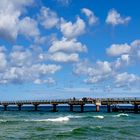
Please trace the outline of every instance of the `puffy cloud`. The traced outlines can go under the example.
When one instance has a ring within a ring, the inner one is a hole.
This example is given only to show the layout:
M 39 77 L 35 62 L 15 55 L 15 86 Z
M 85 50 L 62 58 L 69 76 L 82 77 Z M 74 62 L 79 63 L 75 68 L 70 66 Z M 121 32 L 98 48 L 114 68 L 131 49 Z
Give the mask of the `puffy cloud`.
M 90 84 L 97 83 L 103 80 L 104 79 L 106 79 L 110 77 L 113 73 L 112 67 L 110 63 L 106 61 L 97 61 L 96 64 L 92 65 L 91 65 L 86 61 L 84 62 L 80 62 L 75 65 L 74 66 L 73 72 L 78 75 L 86 75 L 88 78 L 84 80 L 84 82 Z
M 31 5 L 33 2 L 33 0 L 24 0 L 20 1 L 16 0 L 3 0 L 5 1 L 0 1 L 0 38 L 10 40 L 15 40 L 18 34 L 18 25 L 20 20 L 19 19 L 20 15 L 22 14 L 25 9 L 25 7 Z
M 31 37 L 39 36 L 40 32 L 39 34 L 39 30 L 37 26 L 37 22 L 33 19 L 30 18 L 30 17 L 26 17 L 22 19 L 19 24 L 19 33 L 24 35 L 28 37 L 28 36 Z
M 42 62 L 39 58 L 39 55 L 43 52 L 39 49 L 33 49 L 33 47 L 29 49 L 28 47 L 28 49 L 21 46 L 14 46 L 12 50 L 13 51 L 6 51 L 6 50 L 3 46 L 1 47 L 0 48 L 0 84 L 14 83 L 18 83 L 18 84 L 26 82 L 34 82 L 36 79 L 40 79 L 48 77 L 50 75 L 54 74 L 61 69 L 61 67 L 60 65 L 52 64 L 48 64 L 47 61 L 48 60 L 42 59 Z M 46 83 L 51 83 L 51 79 L 44 79 Z
M 140 59 L 140 40 L 134 40 L 131 44 L 131 55 L 135 60 Z
M 63 38 L 63 39 L 59 41 L 60 40 L 56 40 L 52 42 L 52 46 L 50 47 L 48 51 L 51 53 L 58 52 L 56 51 L 70 52 L 70 53 L 73 52 L 86 52 L 87 51 L 87 47 L 86 46 L 81 44 L 81 43 L 76 41 L 76 39 L 71 39 L 69 40 L 65 38 Z
M 126 66 L 130 64 L 130 55 L 126 54 L 122 54 L 124 55 L 121 55 L 121 57 L 117 58 L 117 60 L 113 63 L 114 69 L 120 69 L 122 67 Z
M 88 8 L 85 8 L 81 9 L 81 12 L 85 14 L 88 18 L 89 22 L 88 20 L 89 24 L 89 25 L 93 25 L 93 24 L 97 23 L 98 19 L 91 10 L 87 9 Z
M 61 31 L 64 36 L 64 37 L 69 38 L 74 38 L 83 34 L 84 32 L 85 34 L 85 30 L 86 26 L 84 21 L 79 17 L 77 17 L 77 21 L 74 23 L 70 22 L 72 21 L 66 22 L 65 20 L 61 19 L 61 23 L 60 28 Z
M 74 74 L 79 75 L 83 75 L 84 77 L 84 82 L 87 84 L 92 84 L 97 85 L 99 84 L 103 86 L 103 87 L 101 87 L 104 91 L 104 83 L 108 83 L 110 84 L 109 89 L 114 88 L 120 88 L 127 89 L 128 87 L 131 88 L 139 86 L 140 78 L 140 77 L 134 74 L 130 74 L 126 72 L 122 73 L 120 73 L 115 69 L 114 68 L 114 63 L 110 63 L 106 61 L 98 61 L 94 64 L 91 64 L 87 61 L 81 61 L 77 63 L 74 66 L 73 70 Z M 127 56 L 123 56 L 122 59 L 127 62 L 128 58 Z
M 36 73 L 40 75 L 41 73 L 41 75 L 45 75 L 51 73 L 49 74 L 53 74 L 57 71 L 61 69 L 61 66 L 53 64 L 47 64 L 49 65 L 45 64 L 35 64 L 31 66 L 30 69 L 33 73 Z
M 111 66 L 111 64 L 110 63 L 106 61 L 102 62 L 103 61 L 97 61 L 94 67 L 89 71 L 88 75 L 89 77 L 83 81 L 86 83 L 91 84 L 100 82 L 104 80 L 107 80 L 111 75 L 112 77 L 113 72 Z
M 22 67 L 15 67 L 11 66 L 6 69 L 3 73 L 0 73 L 0 82 L 1 84 L 12 83 L 16 83 L 18 84 L 26 82 L 32 82 L 36 80 L 34 79 L 38 79 L 48 75 L 49 74 L 53 74 L 57 71 L 60 70 L 61 67 L 58 65 L 50 64 L 46 65 L 48 64 L 35 64 L 30 66 L 26 67 L 28 66 Z
M 140 59 L 140 40 L 134 40 L 134 41 L 129 44 L 131 45 L 126 44 L 128 43 L 122 44 L 113 44 L 109 47 L 111 48 L 107 48 L 106 51 L 108 55 L 113 56 L 119 56 L 116 61 L 112 62 L 113 63 L 113 67 L 117 69 L 119 69 L 126 66 L 130 66 L 130 65 L 138 63 Z
M 37 79 L 33 82 L 36 84 L 40 84 L 38 85 L 42 84 L 45 84 L 52 85 L 56 84 L 56 81 L 52 78 L 50 77 L 45 80 L 43 79 Z
M 111 48 L 107 48 L 106 51 L 108 55 L 113 56 L 118 56 L 123 54 L 127 54 L 130 53 L 131 49 L 131 46 L 126 43 L 124 44 L 113 44 L 109 47 Z
M 117 74 L 115 77 L 115 81 L 116 87 L 124 87 L 128 86 L 128 87 L 133 85 L 134 84 L 138 83 L 140 81 L 140 77 L 137 76 L 133 74 L 128 74 L 127 72 L 123 72 L 125 73 Z
M 63 6 L 68 6 L 70 4 L 71 0 L 57 0 L 57 2 L 61 4 Z
M 0 72 L 5 70 L 5 69 L 7 65 L 7 60 L 5 52 L 5 50 L 4 46 L 0 46 Z
M 88 75 L 88 73 L 92 70 L 92 66 L 90 66 L 89 62 L 85 60 L 84 61 L 80 61 L 74 65 L 73 69 L 73 73 L 77 75 Z
M 50 34 L 52 35 L 44 36 L 36 36 L 34 42 L 35 44 L 40 45 L 45 45 L 46 47 L 46 45 L 50 46 L 52 43 L 52 42 L 56 40 L 56 34 Z
M 123 17 L 119 14 L 121 13 L 119 13 L 114 9 L 113 9 L 109 11 L 106 19 L 106 23 L 109 24 L 113 25 L 114 26 L 121 24 L 127 24 L 131 19 L 131 17 L 127 16 L 129 17 Z
M 12 65 L 17 66 L 23 66 L 27 65 L 30 66 L 32 62 L 32 53 L 28 50 L 22 51 L 16 50 L 18 51 L 12 51 L 9 56 L 10 57 L 10 61 Z
M 58 25 L 59 19 L 57 16 L 57 14 L 49 8 L 43 7 L 42 7 L 40 11 L 40 15 L 38 17 L 40 21 L 42 26 L 43 26 L 47 29 L 49 29 Z
M 47 59 L 52 60 L 50 61 L 61 62 L 65 62 L 63 63 L 70 62 L 75 62 L 79 61 L 79 55 L 76 53 L 72 53 L 68 54 L 63 52 L 58 52 L 51 54 L 47 55 Z
M 136 40 L 134 40 L 131 44 L 132 47 L 136 47 L 140 46 L 140 40 L 138 39 Z

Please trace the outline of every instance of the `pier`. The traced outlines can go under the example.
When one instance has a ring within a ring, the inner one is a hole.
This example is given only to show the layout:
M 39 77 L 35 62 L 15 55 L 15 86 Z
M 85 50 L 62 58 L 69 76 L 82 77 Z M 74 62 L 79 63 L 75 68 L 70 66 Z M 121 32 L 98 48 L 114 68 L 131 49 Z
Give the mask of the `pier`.
M 87 105 L 91 105 L 91 104 L 96 106 L 96 112 L 100 112 L 100 106 L 106 106 L 106 111 L 109 112 L 131 112 L 138 113 L 140 111 L 139 107 L 140 103 L 140 98 L 87 98 L 77 99 L 73 98 L 73 99 L 54 100 L 28 100 L 10 101 L 2 101 L 0 102 L 0 106 L 3 106 L 3 110 L 6 111 L 8 110 L 8 106 L 15 106 L 15 104 L 20 112 L 22 110 L 22 105 L 33 105 L 35 111 L 38 111 L 38 106 L 41 105 L 52 105 L 52 111 L 54 112 L 58 111 L 57 108 L 58 105 L 62 105 L 66 104 L 69 105 L 70 111 L 73 112 L 74 110 L 74 106 L 80 106 L 80 112 L 84 112 L 84 106 Z M 118 108 L 118 104 L 119 106 L 120 104 L 127 105 L 133 105 L 133 108 L 127 108 L 124 106 L 126 108 Z

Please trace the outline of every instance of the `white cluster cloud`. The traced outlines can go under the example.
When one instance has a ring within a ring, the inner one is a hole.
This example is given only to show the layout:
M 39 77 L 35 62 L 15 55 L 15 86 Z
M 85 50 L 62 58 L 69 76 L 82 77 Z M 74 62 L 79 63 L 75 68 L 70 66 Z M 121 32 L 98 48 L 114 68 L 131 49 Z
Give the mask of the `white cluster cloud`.
M 80 74 L 88 76 L 88 79 L 85 79 L 84 82 L 90 84 L 97 83 L 103 80 L 104 79 L 106 79 L 113 74 L 113 71 L 110 63 L 106 61 L 97 61 L 95 65 L 91 65 L 86 61 L 82 62 L 80 62 L 75 65 L 73 71 L 76 75 L 82 75 Z
M 0 61 L 2 61 L 0 64 L 0 83 L 2 84 L 13 83 L 17 83 L 32 82 L 36 80 L 37 79 L 43 80 L 43 78 L 47 77 L 51 74 L 53 74 L 59 70 L 61 69 L 61 67 L 60 65 L 52 64 L 48 64 L 43 60 L 44 61 L 39 61 L 39 56 L 40 52 L 36 52 L 31 49 L 24 49 L 23 47 L 19 46 L 15 46 L 11 52 L 8 52 L 4 51 L 4 46 L 0 47 Z M 46 83 L 48 82 L 47 80 Z
M 79 60 L 79 54 L 75 53 L 70 53 L 70 54 L 62 52 L 56 52 L 52 54 L 49 54 L 47 55 L 47 59 L 52 61 L 65 63 L 70 62 L 78 62 Z
M 74 62 L 78 62 L 80 58 L 79 57 L 79 53 L 86 52 L 87 52 L 87 47 L 80 42 L 78 42 L 76 38 L 81 35 L 85 32 L 85 23 L 78 15 L 76 22 L 74 23 L 70 22 L 72 21 L 67 22 L 65 19 L 61 18 L 59 18 L 55 12 L 48 8 L 44 7 L 42 7 L 38 16 L 38 18 L 41 23 L 41 25 L 43 25 L 45 29 L 49 29 L 53 27 L 58 27 L 56 28 L 61 30 L 63 36 L 62 39 L 57 40 L 59 39 L 53 38 L 53 40 L 51 42 L 50 46 L 47 53 L 43 54 L 40 54 L 40 59 L 45 60 L 53 61 L 54 62 L 65 63 Z M 35 40 L 37 43 L 44 42 L 45 38 L 36 37 Z
M 111 80 L 115 87 L 123 87 L 135 84 L 140 81 L 140 77 L 139 77 L 134 74 L 130 74 L 126 72 L 123 73 L 119 71 L 122 66 L 129 65 L 131 61 L 140 60 L 140 40 L 136 40 L 129 44 L 126 43 L 122 44 L 113 44 L 105 50 L 109 56 L 115 56 L 116 60 L 112 62 L 104 61 L 96 61 L 93 65 L 87 61 L 82 61 L 80 58 L 80 53 L 84 53 L 87 52 L 87 46 L 78 41 L 78 37 L 82 35 L 86 32 L 86 22 L 82 19 L 78 15 L 75 22 L 71 21 L 68 21 L 62 17 L 59 17 L 56 12 L 47 7 L 42 7 L 38 15 L 30 17 L 23 14 L 26 14 L 26 8 L 34 3 L 34 0 L 0 0 L 0 38 L 6 40 L 15 41 L 18 36 L 22 35 L 27 38 L 33 38 L 36 46 L 31 46 L 27 48 L 20 46 L 14 46 L 11 50 L 7 50 L 4 46 L 0 46 L 0 84 L 17 83 L 32 82 L 35 84 L 47 84 L 49 85 L 56 84 L 56 81 L 50 76 L 55 73 L 61 69 L 60 63 L 74 63 L 73 73 L 77 75 L 84 75 L 84 83 L 91 84 L 102 83 L 106 81 Z M 131 17 L 124 17 L 114 9 L 109 11 L 106 19 L 106 23 L 115 26 L 122 24 L 127 24 L 131 19 Z M 95 16 L 94 12 L 86 8 L 82 8 L 81 12 L 87 17 L 89 25 L 93 25 L 97 23 L 99 19 Z M 57 34 L 52 34 L 49 36 L 45 36 L 47 34 L 41 33 L 42 27 L 46 30 L 54 28 L 57 30 Z M 65 5 L 69 4 L 71 0 L 55 0 L 58 2 Z M 38 47 L 38 45 L 49 46 L 45 48 Z
M 19 23 L 19 33 L 25 35 L 27 37 L 34 37 L 39 36 L 40 32 L 37 26 L 37 24 L 36 20 L 32 19 L 29 17 L 24 17 Z
M 58 25 L 59 21 L 59 19 L 56 13 L 49 8 L 43 7 L 42 7 L 40 11 L 40 15 L 38 16 L 40 23 L 41 21 L 41 25 L 42 25 L 47 29 L 51 29 L 49 28 L 56 27 Z
M 140 83 L 140 77 L 137 76 L 133 74 L 129 74 L 126 72 L 118 74 L 115 76 L 115 81 L 116 87 L 128 87 L 133 85 L 131 84 L 133 84 L 137 85 L 138 83 L 139 81 Z
M 50 47 L 48 51 L 51 53 L 53 53 L 58 51 L 69 52 L 67 53 L 76 52 L 87 52 L 87 48 L 84 44 L 83 46 L 79 41 L 78 43 L 76 39 L 71 39 L 69 40 L 65 38 L 61 38 L 63 39 L 59 41 L 60 40 L 56 40 L 52 42 L 52 46 Z
M 16 0 L 3 0 L 5 1 L 0 1 L 0 38 L 2 38 L 8 40 L 14 40 L 16 39 L 19 32 L 20 17 L 23 13 L 24 12 L 26 7 L 31 5 L 33 2 L 33 0 L 24 0 L 20 1 Z M 29 29 L 26 29 L 26 26 L 22 27 L 25 29 L 23 30 L 29 30 L 30 29 L 29 26 L 30 23 L 28 21 L 27 28 Z M 31 19 L 30 22 L 33 22 Z M 33 29 L 32 27 L 31 29 Z M 24 29 L 20 29 L 22 30 Z M 27 21 L 26 22 L 27 24 Z
M 128 54 L 124 54 L 122 55 L 118 58 L 117 59 L 114 63 L 114 69 L 119 69 L 125 66 L 128 66 L 130 63 L 130 56 Z
M 0 48 L 0 72 L 5 70 L 5 69 L 7 65 L 7 61 L 4 47 L 2 45 Z
M 48 78 L 44 80 L 45 79 L 41 80 L 43 79 L 36 79 L 34 82 L 34 84 L 39 84 L 37 85 L 43 84 L 52 85 L 56 84 L 56 81 L 51 77 Z
M 108 49 L 107 47 L 106 51 L 109 56 L 118 57 L 116 61 L 114 63 L 114 67 L 118 69 L 119 68 L 126 66 L 127 66 L 133 63 L 137 63 L 140 59 L 140 40 L 134 40 L 132 43 L 128 44 L 127 43 L 121 44 L 112 44 Z
M 86 8 L 82 8 L 84 9 L 81 9 L 81 12 L 85 14 L 87 16 L 89 25 L 93 25 L 93 24 L 97 23 L 98 19 L 92 11 Z
M 121 13 L 119 13 L 114 9 L 113 9 L 109 11 L 106 19 L 106 23 L 114 26 L 121 24 L 127 24 L 131 19 L 131 17 L 130 16 L 126 17 L 123 17 L 119 14 Z
M 70 4 L 71 0 L 57 0 L 57 2 L 61 4 L 63 6 L 68 6 Z
M 124 44 L 112 44 L 109 49 L 108 47 L 106 50 L 108 55 L 113 56 L 119 56 L 123 54 L 128 54 L 131 50 L 131 46 L 126 43 Z
M 138 85 L 138 84 L 140 81 L 140 77 L 134 74 L 130 74 L 126 72 L 122 73 L 119 73 L 115 67 L 116 67 L 115 64 L 117 63 L 114 63 L 106 61 L 98 61 L 94 64 L 92 64 L 87 61 L 82 61 L 75 64 L 73 70 L 74 74 L 79 75 L 83 75 L 85 77 L 84 82 L 88 84 L 100 84 L 100 85 L 107 82 L 108 84 L 108 81 L 112 88 L 114 87 L 119 88 L 129 88 Z M 121 58 L 125 60 L 127 58 L 125 55 L 124 58 Z M 123 61 L 122 59 L 121 61 Z
M 84 33 L 85 33 L 86 26 L 84 21 L 79 17 L 77 17 L 77 19 L 75 23 L 70 22 L 72 21 L 67 22 L 63 19 L 61 19 L 61 23 L 60 28 L 61 31 L 64 36 L 64 37 L 72 39 L 70 38 L 74 38 L 77 37 L 83 34 Z
M 79 61 L 79 54 L 77 53 L 87 52 L 87 47 L 84 45 L 83 45 L 75 39 L 70 39 L 62 38 L 62 40 L 54 40 L 48 51 L 48 54 L 46 55 L 46 59 L 57 62 L 75 62 Z

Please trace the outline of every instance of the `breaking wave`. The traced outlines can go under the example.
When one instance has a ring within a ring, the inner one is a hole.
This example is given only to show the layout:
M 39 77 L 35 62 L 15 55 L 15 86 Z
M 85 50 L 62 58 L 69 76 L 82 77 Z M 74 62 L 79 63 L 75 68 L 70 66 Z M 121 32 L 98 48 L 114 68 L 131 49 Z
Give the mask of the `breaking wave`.
M 125 113 L 121 113 L 119 114 L 113 116 L 115 117 L 128 117 L 129 115 Z
M 104 116 L 98 115 L 97 116 L 93 116 L 94 118 L 103 119 L 104 119 Z
M 69 121 L 69 118 L 67 117 L 57 117 L 59 118 L 55 118 L 41 119 L 36 119 L 26 120 L 24 121 L 29 121 L 42 122 L 64 122 Z

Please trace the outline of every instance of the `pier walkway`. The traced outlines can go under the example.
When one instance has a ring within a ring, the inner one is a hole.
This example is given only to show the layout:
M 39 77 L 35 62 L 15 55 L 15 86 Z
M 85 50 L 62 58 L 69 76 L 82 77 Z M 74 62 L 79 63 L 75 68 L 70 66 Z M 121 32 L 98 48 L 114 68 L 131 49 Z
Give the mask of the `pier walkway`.
M 84 112 L 84 105 L 92 104 L 96 105 L 96 112 L 98 112 L 100 111 L 100 107 L 101 105 L 105 105 L 107 108 L 107 112 L 116 111 L 129 111 L 137 113 L 140 111 L 139 107 L 140 103 L 140 97 L 138 98 L 90 98 L 74 99 L 76 98 L 71 99 L 53 100 L 28 100 L 10 101 L 2 101 L 0 102 L 0 106 L 2 106 L 4 107 L 4 111 L 7 111 L 7 107 L 13 105 L 17 105 L 19 111 L 21 110 L 23 105 L 34 105 L 35 112 L 36 110 L 37 112 L 39 104 L 40 105 L 52 105 L 52 111 L 55 112 L 57 111 L 57 105 L 62 104 L 68 104 L 70 107 L 70 111 L 73 111 L 75 105 L 76 106 L 80 106 L 81 113 L 82 112 Z M 124 108 L 122 109 L 117 108 L 117 104 L 118 106 L 119 104 L 123 104 L 125 105 L 127 104 L 135 106 L 133 108 L 133 109 Z

